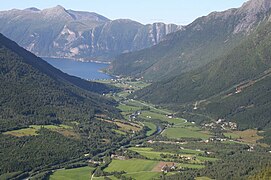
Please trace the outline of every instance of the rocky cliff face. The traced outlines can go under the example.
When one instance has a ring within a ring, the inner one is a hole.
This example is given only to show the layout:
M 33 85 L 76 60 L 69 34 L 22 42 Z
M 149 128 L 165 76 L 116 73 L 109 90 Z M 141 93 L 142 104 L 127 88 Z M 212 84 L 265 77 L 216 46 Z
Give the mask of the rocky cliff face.
M 181 29 L 181 27 L 173 24 L 167 25 L 162 23 L 158 23 L 143 25 L 135 21 L 122 19 L 112 21 L 102 16 L 95 13 L 85 12 L 80 12 L 66 9 L 60 6 L 55 6 L 57 7 L 41 10 L 34 8 L 30 8 L 23 10 L 18 10 L 14 9 L 9 11 L 4 11 L 0 12 L 0 32 L 12 39 L 28 50 L 39 56 L 54 57 L 62 57 L 89 60 L 109 60 L 116 55 L 125 52 L 135 51 L 155 45 L 163 40 L 166 35 Z

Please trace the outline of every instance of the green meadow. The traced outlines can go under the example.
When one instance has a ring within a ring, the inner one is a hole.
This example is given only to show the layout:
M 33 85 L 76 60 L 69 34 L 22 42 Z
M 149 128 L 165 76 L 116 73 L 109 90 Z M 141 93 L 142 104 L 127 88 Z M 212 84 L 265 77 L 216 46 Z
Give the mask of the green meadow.
M 150 130 L 147 131 L 146 135 L 149 136 L 156 132 L 157 128 L 158 127 L 154 124 L 150 122 L 144 122 L 142 123 L 150 129 Z
M 72 127 L 71 126 L 63 125 L 55 126 L 57 125 L 33 125 L 29 126 L 29 128 L 25 128 L 17 130 L 8 131 L 2 134 L 10 135 L 18 137 L 27 136 L 33 136 L 38 135 L 37 131 L 41 129 L 39 128 L 44 128 L 52 130 L 65 129 L 72 129 Z
M 147 171 L 152 171 L 152 170 L 158 163 L 158 161 L 147 160 L 139 159 L 131 159 L 127 160 L 113 160 L 109 165 L 104 171 L 106 172 L 123 171 L 127 172 L 128 173 L 134 172 Z
M 83 167 L 71 169 L 64 169 L 58 170 L 55 172 L 50 176 L 50 180 L 73 180 L 77 179 L 84 180 L 88 180 L 90 179 L 92 170 L 94 170 L 94 168 L 91 168 L 87 166 L 85 167 Z
M 188 129 L 190 128 L 176 127 L 177 128 L 172 127 L 174 128 L 169 128 L 164 131 L 163 136 L 165 136 L 169 138 L 181 139 L 182 138 L 191 138 L 208 139 L 210 136 L 211 138 L 211 135 L 205 132 L 203 132 L 198 130 Z

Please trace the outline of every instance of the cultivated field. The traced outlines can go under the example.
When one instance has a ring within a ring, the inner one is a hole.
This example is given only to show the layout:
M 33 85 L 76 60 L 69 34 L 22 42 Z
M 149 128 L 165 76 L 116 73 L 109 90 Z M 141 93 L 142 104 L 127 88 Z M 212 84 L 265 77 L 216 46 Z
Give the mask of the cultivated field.
M 76 168 L 72 169 L 64 169 L 58 170 L 55 172 L 50 176 L 50 180 L 73 180 L 77 179 L 84 180 L 89 180 L 91 176 L 91 171 L 92 173 L 93 168 L 91 168 L 87 166 L 87 167 Z
M 252 144 L 256 144 L 258 140 L 262 139 L 263 137 L 258 135 L 258 131 L 253 129 L 247 129 L 249 130 L 241 131 L 233 131 L 229 133 L 224 133 L 225 136 L 229 138 L 235 139 L 245 143 Z
M 157 128 L 158 127 L 154 124 L 150 122 L 144 122 L 142 123 L 150 129 L 150 130 L 147 131 L 146 135 L 149 136 L 156 132 Z
M 195 156 L 196 158 L 196 160 L 191 160 L 190 164 L 191 163 L 201 163 L 207 161 L 214 161 L 218 160 L 217 158 L 213 158 L 207 157 L 199 156 L 199 153 L 202 153 L 202 151 L 198 151 L 186 149 L 181 150 L 179 153 L 174 153 L 158 151 L 153 151 L 153 149 L 151 148 L 147 148 L 131 147 L 130 150 L 137 152 L 141 155 L 148 158 L 153 160 L 157 159 L 161 159 L 164 161 L 174 161 L 174 159 L 172 158 L 163 158 L 162 159 L 161 154 L 168 155 L 175 155 L 177 154 L 184 157 L 191 157 Z M 183 152 L 185 153 L 182 153 Z
M 156 178 L 157 178 L 163 173 L 159 172 L 136 172 L 134 173 L 129 173 L 124 176 L 129 177 L 131 177 L 137 180 L 150 180 Z
M 18 137 L 27 136 L 33 136 L 38 135 L 38 131 L 42 128 L 45 128 L 50 130 L 53 131 L 57 132 L 67 137 L 76 138 L 80 138 L 79 135 L 74 132 L 72 127 L 71 126 L 63 125 L 55 126 L 57 125 L 32 125 L 28 127 L 30 128 L 25 128 L 17 130 L 9 131 L 2 134 L 5 134 L 10 135 Z
M 168 154 L 173 155 L 173 153 L 165 152 L 161 152 L 153 151 L 152 148 L 143 148 L 131 147 L 133 148 L 128 148 L 131 150 L 137 152 L 141 155 L 146 157 L 150 159 L 162 159 L 160 155 L 161 154 Z
M 164 131 L 163 136 L 165 136 L 169 138 L 174 138 L 178 139 L 185 138 L 193 138 L 204 139 L 208 139 L 211 135 L 206 132 L 201 131 L 187 128 L 179 127 L 174 128 L 173 126 L 173 128 L 169 128 Z
M 147 160 L 139 159 L 130 159 L 128 160 L 113 160 L 105 170 L 105 172 L 111 172 L 118 171 L 122 171 L 122 170 L 128 173 L 135 172 L 148 171 L 152 171 L 153 168 L 157 165 L 158 161 Z

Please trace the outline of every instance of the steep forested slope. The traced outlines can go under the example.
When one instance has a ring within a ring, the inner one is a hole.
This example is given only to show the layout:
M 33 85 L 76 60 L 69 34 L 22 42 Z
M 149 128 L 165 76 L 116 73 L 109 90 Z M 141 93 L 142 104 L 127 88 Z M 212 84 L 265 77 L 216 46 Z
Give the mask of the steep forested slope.
M 1 62 L 0 66 L 1 72 L 1 92 L 0 90 L 1 106 L 1 131 L 21 126 L 22 124 L 26 125 L 30 123 L 49 123 L 52 121 L 61 121 L 74 120 L 82 118 L 89 118 L 93 117 L 95 113 L 103 111 L 107 113 L 108 109 L 113 110 L 109 105 L 111 102 L 94 93 L 100 92 L 101 93 L 110 91 L 110 88 L 104 85 L 85 81 L 81 79 L 67 75 L 56 69 L 42 60 L 33 55 L 7 39 L 1 35 L 0 40 L 1 45 L 0 54 Z M 84 89 L 89 91 L 89 92 L 82 90 Z
M 270 30 L 271 24 L 266 21 L 256 32 L 251 34 L 248 38 L 244 40 L 235 48 L 227 54 L 210 63 L 203 67 L 185 74 L 156 83 L 138 92 L 137 96 L 142 99 L 156 103 L 165 104 L 175 104 L 194 103 L 197 101 L 207 101 L 205 110 L 216 115 L 215 118 L 226 117 L 236 120 L 245 126 L 256 127 L 266 127 L 270 122 L 269 102 L 271 85 L 269 76 L 271 65 L 271 52 L 270 54 L 271 42 Z M 235 92 L 243 89 L 242 93 L 235 95 Z
M 13 176 L 15 171 L 16 176 L 27 176 L 41 170 L 45 171 L 52 166 L 57 166 L 69 161 L 76 162 L 84 158 L 84 154 L 87 153 L 91 156 L 109 149 L 117 147 L 125 137 L 114 133 L 112 130 L 118 127 L 114 124 L 95 119 L 95 115 L 99 114 L 109 118 L 122 117 L 115 108 L 115 101 L 106 98 L 98 93 L 108 92 L 115 89 L 98 83 L 88 82 L 78 78 L 70 76 L 56 69 L 44 61 L 20 47 L 15 43 L 0 34 L 0 80 L 1 84 L 0 89 L 0 145 L 1 149 L 0 156 L 1 161 L 0 166 L 0 179 L 3 177 Z M 18 129 L 26 133 L 21 135 L 8 133 Z M 29 125 L 36 125 L 36 129 Z M 69 125 L 63 127 L 62 124 Z

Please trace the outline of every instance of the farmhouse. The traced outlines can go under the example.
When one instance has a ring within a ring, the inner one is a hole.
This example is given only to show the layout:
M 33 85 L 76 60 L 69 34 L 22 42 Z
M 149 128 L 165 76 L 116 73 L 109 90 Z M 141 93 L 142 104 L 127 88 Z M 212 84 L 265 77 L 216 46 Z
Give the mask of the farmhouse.
M 177 168 L 173 162 L 173 165 L 171 166 L 167 165 L 167 164 L 162 167 L 161 170 L 161 171 L 165 173 L 173 171 L 175 171 Z
M 112 154 L 111 157 L 111 159 L 126 160 L 127 158 L 125 156 L 121 156 L 114 154 Z
M 172 114 L 168 114 L 170 115 L 166 115 L 166 117 L 171 119 L 175 116 Z

